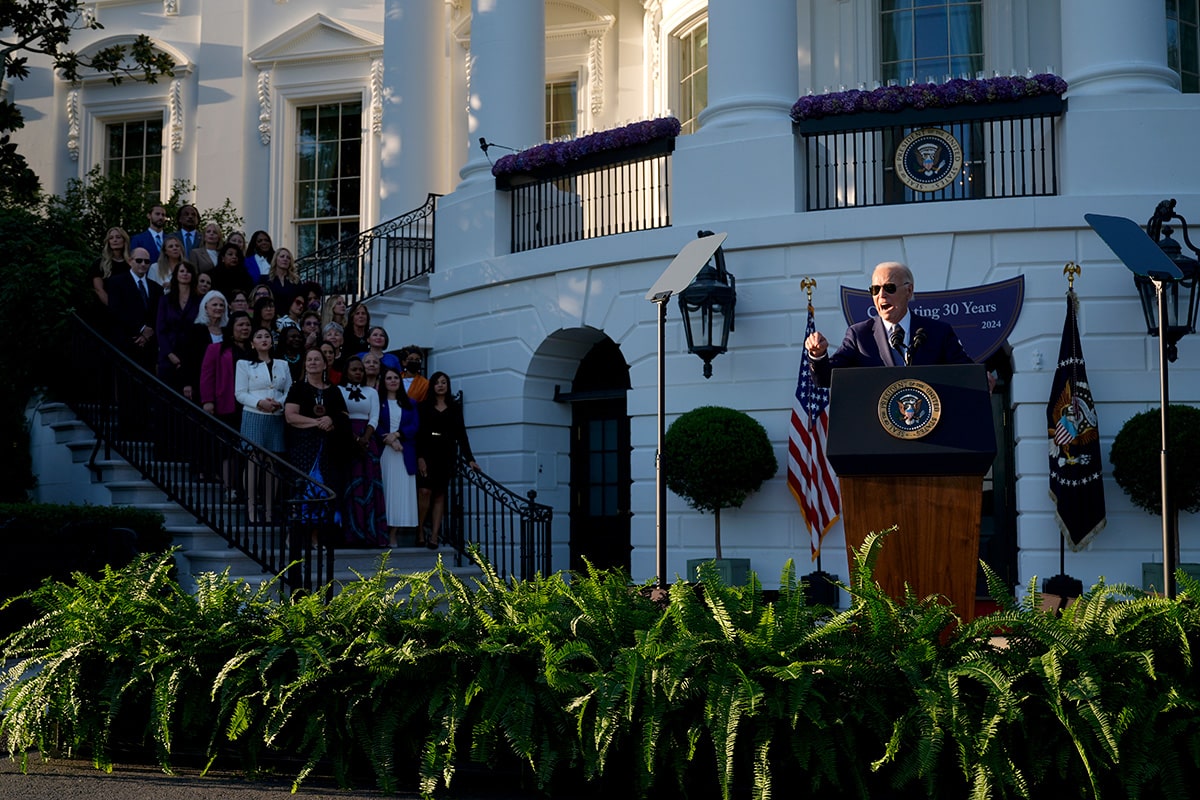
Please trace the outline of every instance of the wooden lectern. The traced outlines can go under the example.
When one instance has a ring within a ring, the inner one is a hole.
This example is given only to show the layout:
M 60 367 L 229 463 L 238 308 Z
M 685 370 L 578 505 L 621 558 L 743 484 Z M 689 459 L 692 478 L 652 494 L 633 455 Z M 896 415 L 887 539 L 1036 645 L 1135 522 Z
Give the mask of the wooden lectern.
M 959 365 L 835 369 L 832 374 L 827 457 L 840 479 L 843 524 L 851 563 L 868 534 L 898 526 L 898 531 L 884 541 L 874 576 L 886 594 L 902 599 L 906 582 L 918 596 L 945 595 L 963 621 L 973 620 L 982 504 L 982 479 L 994 460 L 996 448 L 985 367 L 973 364 Z

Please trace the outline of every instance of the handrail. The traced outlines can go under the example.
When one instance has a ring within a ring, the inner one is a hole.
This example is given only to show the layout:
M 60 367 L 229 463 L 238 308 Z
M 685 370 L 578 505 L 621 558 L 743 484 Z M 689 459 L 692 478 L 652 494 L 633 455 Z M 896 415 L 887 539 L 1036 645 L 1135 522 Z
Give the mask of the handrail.
M 342 294 L 349 303 L 367 299 L 434 270 L 435 239 L 434 234 L 435 213 L 438 194 L 430 193 L 421 206 L 384 223 L 298 258 L 296 264 L 301 282 L 319 282 L 325 295 Z
M 255 445 L 150 374 L 79 317 L 71 315 L 73 367 L 65 383 L 68 405 L 97 435 L 97 450 L 114 451 L 174 501 L 258 564 L 266 574 L 278 575 L 287 591 L 312 591 L 332 583 L 335 556 L 332 546 L 314 542 L 314 532 L 333 519 L 335 494 L 329 487 L 315 481 L 277 455 Z M 250 496 L 261 501 L 261 508 L 250 509 L 246 501 Z
M 448 489 L 444 538 L 456 551 L 456 564 L 461 565 L 463 552 L 468 542 L 474 544 L 502 578 L 513 577 L 528 581 L 537 574 L 548 575 L 551 571 L 551 537 L 552 507 L 535 502 L 537 491 L 530 490 L 525 498 L 506 488 L 481 471 L 471 469 L 465 458 L 459 453 L 458 467 Z

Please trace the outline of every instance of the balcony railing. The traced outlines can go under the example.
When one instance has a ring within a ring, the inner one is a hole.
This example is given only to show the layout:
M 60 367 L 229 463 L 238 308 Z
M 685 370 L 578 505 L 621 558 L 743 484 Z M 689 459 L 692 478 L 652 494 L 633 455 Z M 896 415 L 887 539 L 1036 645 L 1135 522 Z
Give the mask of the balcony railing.
M 423 205 L 389 221 L 320 249 L 297 260 L 297 268 L 302 282 L 315 281 L 322 286 L 326 295 L 341 294 L 350 302 L 368 299 L 407 281 L 434 270 L 434 225 L 437 199 L 440 195 L 430 193 Z
M 510 192 L 512 249 L 514 253 L 571 242 L 636 231 L 667 227 L 671 224 L 670 213 L 671 157 L 675 139 L 671 137 L 616 151 L 598 153 L 565 166 L 544 167 L 533 172 L 508 174 L 497 177 L 496 188 Z
M 883 113 L 848 114 L 798 122 L 795 131 L 804 138 L 806 206 L 809 211 L 937 201 L 1045 196 L 1058 194 L 1057 121 L 1065 107 L 1065 101 L 1054 94 L 1012 102 Z
M 71 328 L 73 365 L 68 383 L 67 404 L 98 438 L 92 462 L 101 450 L 114 451 L 171 499 L 252 559 L 270 577 L 281 573 L 284 589 L 312 591 L 333 581 L 334 550 L 314 541 L 314 532 L 324 531 L 333 519 L 334 493 L 277 456 L 246 441 L 241 435 L 174 391 L 114 347 L 88 324 L 73 316 Z
M 460 455 L 458 469 L 448 491 L 445 524 L 443 529 L 446 541 L 455 548 L 459 565 L 466 543 L 474 544 L 502 578 L 530 579 L 536 574 L 548 575 L 551 571 L 551 537 L 552 507 L 535 502 L 536 492 L 531 490 L 524 499 L 483 473 L 472 470 Z

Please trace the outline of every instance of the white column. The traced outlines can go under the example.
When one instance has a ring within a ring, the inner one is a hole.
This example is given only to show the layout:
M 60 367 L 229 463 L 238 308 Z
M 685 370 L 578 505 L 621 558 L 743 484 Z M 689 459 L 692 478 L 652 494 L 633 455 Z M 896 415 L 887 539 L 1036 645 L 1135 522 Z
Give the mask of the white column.
M 1166 64 L 1165 10 L 1162 2 L 1135 3 L 1124 0 L 1061 0 L 1063 76 L 1070 86 L 1069 96 L 1179 92 L 1179 78 Z
M 446 87 L 448 66 L 444 6 L 427 0 L 387 0 L 384 15 L 384 74 L 383 121 L 380 146 L 380 222 L 391 219 L 422 204 L 429 192 L 445 194 L 452 188 L 450 180 L 447 127 L 449 120 Z
M 519 150 L 536 144 L 544 138 L 545 68 L 545 9 L 542 0 L 472 0 L 470 59 L 469 121 L 470 155 L 460 174 L 465 185 L 492 180 L 491 165 L 479 145 L 480 138 Z M 509 151 L 493 149 L 490 154 L 496 159 Z
M 786 122 L 790 108 L 798 98 L 797 11 L 795 2 L 747 2 L 743 0 L 710 0 L 708 7 L 708 105 L 699 115 L 700 129 L 769 120 Z

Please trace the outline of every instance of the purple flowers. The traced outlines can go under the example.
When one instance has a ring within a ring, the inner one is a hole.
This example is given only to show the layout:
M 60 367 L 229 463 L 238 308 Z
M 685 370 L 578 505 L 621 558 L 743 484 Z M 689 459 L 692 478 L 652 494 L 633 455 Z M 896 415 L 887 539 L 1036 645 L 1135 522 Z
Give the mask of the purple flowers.
M 1063 78 L 1050 74 L 1040 74 L 1032 77 L 1000 77 L 973 80 L 953 79 L 943 84 L 917 84 L 910 86 L 888 86 L 871 91 L 853 90 L 800 98 L 792 107 L 791 117 L 794 122 L 831 116 L 864 112 L 895 112 L 908 108 L 917 109 L 950 107 L 967 104 L 981 104 L 1010 101 L 1050 94 L 1062 95 L 1068 88 Z
M 547 166 L 564 166 L 580 158 L 596 153 L 621 149 L 677 136 L 681 128 L 680 121 L 672 116 L 639 122 L 566 141 L 545 143 L 498 159 L 491 170 L 494 176 L 530 171 Z

